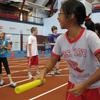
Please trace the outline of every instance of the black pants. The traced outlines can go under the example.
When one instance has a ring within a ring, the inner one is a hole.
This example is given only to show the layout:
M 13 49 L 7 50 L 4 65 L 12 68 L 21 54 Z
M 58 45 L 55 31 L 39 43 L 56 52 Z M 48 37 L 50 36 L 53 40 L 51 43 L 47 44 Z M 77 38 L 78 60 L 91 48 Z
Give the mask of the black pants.
M 10 71 L 7 59 L 6 57 L 2 58 L 0 56 L 0 74 L 2 74 L 2 62 L 7 74 L 10 74 Z

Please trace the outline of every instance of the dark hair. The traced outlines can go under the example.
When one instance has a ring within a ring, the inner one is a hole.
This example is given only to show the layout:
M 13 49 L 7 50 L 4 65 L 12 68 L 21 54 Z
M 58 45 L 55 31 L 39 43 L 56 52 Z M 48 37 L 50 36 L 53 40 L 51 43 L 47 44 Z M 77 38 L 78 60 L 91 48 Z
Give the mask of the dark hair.
M 84 21 L 86 17 L 86 11 L 85 7 L 80 1 L 74 0 L 70 0 L 63 2 L 63 3 L 61 7 L 61 8 L 64 12 L 64 13 L 67 18 L 71 16 L 73 13 L 75 15 L 77 22 L 79 25 L 83 24 Z
M 93 21 L 92 21 L 90 17 L 91 13 L 87 16 L 86 16 L 85 20 L 85 24 L 86 28 L 90 30 L 95 32 L 95 25 Z
M 95 23 L 95 30 L 97 30 L 100 35 L 100 23 Z
M 98 33 L 100 36 L 100 23 L 95 23 L 95 29 Z
M 37 30 L 37 27 L 32 27 L 31 29 L 31 33 L 32 33 Z
M 57 30 L 57 27 L 56 26 L 52 26 L 51 29 L 52 31 Z
M 92 31 L 95 31 L 95 25 L 93 21 L 92 22 L 91 17 L 90 19 L 89 17 L 85 19 L 85 24 L 86 28 Z

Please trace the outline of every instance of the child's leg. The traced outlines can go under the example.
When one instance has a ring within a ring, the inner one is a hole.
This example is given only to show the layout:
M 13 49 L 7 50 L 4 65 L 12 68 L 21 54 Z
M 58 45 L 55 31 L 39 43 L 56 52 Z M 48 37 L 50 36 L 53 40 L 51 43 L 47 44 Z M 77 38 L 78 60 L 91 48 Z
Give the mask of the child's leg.
M 4 85 L 4 81 L 1 73 L 0 75 L 0 86 Z
M 3 77 L 1 73 L 0 74 L 0 80 L 3 80 Z
M 28 78 L 31 79 L 33 78 L 31 68 L 32 62 L 30 58 L 28 58 Z
M 10 71 L 8 63 L 7 58 L 3 58 L 3 64 L 7 74 L 10 82 L 12 82 L 12 77 L 11 79 Z
M 2 73 L 2 59 L 0 59 L 0 86 L 4 85 L 4 83 Z
M 33 78 L 32 73 L 31 66 L 29 66 L 28 69 L 28 78 L 31 79 Z
M 35 74 L 34 79 L 37 79 L 37 76 L 41 74 L 40 73 L 39 65 L 34 65 L 35 70 Z
M 3 64 L 5 68 L 7 74 L 10 82 L 10 85 L 13 87 L 17 86 L 16 85 L 13 81 L 11 76 L 9 67 L 8 62 L 6 57 L 4 58 L 3 59 Z
M 0 80 L 3 80 L 2 73 L 2 59 L 0 57 Z
M 56 74 L 60 74 L 60 69 L 59 71 L 60 67 L 60 62 L 58 61 L 55 67 L 56 69 Z
M 31 69 L 31 65 L 29 63 L 28 68 L 28 73 L 32 73 Z
M 33 65 L 35 69 L 35 74 L 38 70 L 38 55 L 34 56 L 33 55 L 31 59 L 28 58 L 28 65 L 29 65 L 28 69 L 28 73 L 29 79 L 32 79 L 33 78 L 31 68 L 32 64 Z
M 35 72 L 35 76 L 36 76 L 41 73 L 39 71 L 38 59 L 38 55 L 34 56 L 33 57 L 32 64 L 34 67 Z M 34 78 L 35 80 L 35 77 Z
M 31 66 L 29 66 L 28 69 L 28 73 L 31 74 L 32 74 Z
M 40 74 L 39 69 L 39 65 L 35 65 L 35 70 L 36 74 Z
M 60 62 L 61 58 L 59 58 L 57 64 L 56 65 L 56 69 L 59 70 Z
M 59 58 L 57 63 L 56 64 L 54 68 L 55 68 L 54 72 L 56 73 L 54 74 L 60 74 L 60 69 L 59 71 L 60 67 L 59 69 L 60 65 L 60 60 L 62 59 Z
M 56 67 L 56 69 L 59 69 L 60 62 L 57 62 Z
M 60 69 L 59 71 L 60 67 L 59 69 L 60 65 L 59 67 L 60 64 L 60 62 L 59 60 L 51 72 L 51 75 L 55 75 L 58 74 L 56 75 L 61 74 Z

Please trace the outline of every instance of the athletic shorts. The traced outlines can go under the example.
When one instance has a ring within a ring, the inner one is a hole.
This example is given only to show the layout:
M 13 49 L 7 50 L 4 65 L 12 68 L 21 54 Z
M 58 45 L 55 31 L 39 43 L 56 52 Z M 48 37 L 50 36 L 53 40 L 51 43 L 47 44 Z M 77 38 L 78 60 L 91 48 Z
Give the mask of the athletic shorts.
M 58 62 L 60 62 L 61 58 L 60 59 L 59 57 Z
M 38 55 L 34 56 L 33 55 L 31 60 L 30 61 L 28 57 L 28 63 L 30 66 L 33 65 L 38 65 Z
M 67 91 L 67 93 L 66 97 L 67 95 L 66 100 L 100 100 L 100 88 L 96 88 L 94 89 L 87 89 L 79 96 L 73 95 L 75 94 L 69 93 Z M 74 87 L 74 86 L 75 85 L 70 82 L 68 82 L 68 89 L 70 89 Z

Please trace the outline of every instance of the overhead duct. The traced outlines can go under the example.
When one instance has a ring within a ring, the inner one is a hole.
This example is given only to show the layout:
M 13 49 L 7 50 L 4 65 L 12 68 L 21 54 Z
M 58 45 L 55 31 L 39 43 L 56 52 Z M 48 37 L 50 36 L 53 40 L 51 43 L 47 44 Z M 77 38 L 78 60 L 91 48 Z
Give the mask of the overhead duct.
M 30 2 L 27 0 L 25 3 L 26 6 L 35 7 L 33 8 L 37 8 L 40 9 L 38 8 L 46 10 L 50 10 L 50 9 L 46 7 L 39 4 Z
M 43 5 L 44 7 L 48 2 L 50 0 L 36 0 L 36 3 L 39 4 Z

